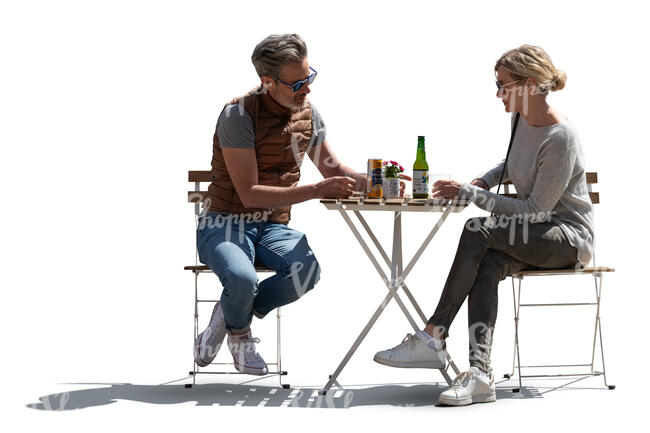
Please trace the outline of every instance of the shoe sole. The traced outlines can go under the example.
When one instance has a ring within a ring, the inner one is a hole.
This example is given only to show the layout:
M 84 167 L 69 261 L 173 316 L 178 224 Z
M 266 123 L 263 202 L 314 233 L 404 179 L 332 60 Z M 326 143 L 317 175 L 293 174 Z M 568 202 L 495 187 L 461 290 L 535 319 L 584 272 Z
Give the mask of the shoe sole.
M 487 394 L 480 394 L 464 398 L 465 399 L 448 399 L 441 396 L 439 399 L 439 404 L 454 406 L 461 406 L 468 405 L 476 403 L 496 402 L 496 397 L 495 393 L 489 393 Z
M 201 350 L 202 342 L 202 338 L 204 334 L 203 331 L 197 338 L 194 345 L 194 360 L 197 365 L 201 367 L 205 367 L 209 365 L 215 357 L 207 361 L 205 361 L 201 358 L 199 354 L 203 352 Z M 215 356 L 216 358 L 216 353 Z
M 207 361 L 203 360 L 199 355 L 205 351 L 201 351 L 202 345 L 202 339 L 206 331 L 203 331 L 197 338 L 194 344 L 194 360 L 197 365 L 201 367 L 205 367 L 209 365 L 213 361 L 217 354 L 222 344 L 225 337 L 225 333 L 221 340 L 217 345 L 216 350 L 213 350 L 214 354 L 212 358 Z M 212 329 L 217 328 L 210 322 L 208 326 Z M 218 303 L 215 307 L 215 311 L 218 306 Z
M 240 373 L 253 375 L 262 376 L 268 374 L 268 367 L 266 366 L 263 368 L 248 367 L 240 364 L 236 361 L 233 356 L 233 362 L 236 370 L 240 372 Z
M 375 355 L 374 360 L 376 362 L 383 365 L 399 368 L 416 368 L 439 369 L 444 369 L 445 365 L 441 363 L 437 363 L 432 361 L 420 361 L 416 362 L 396 361 L 386 360 Z

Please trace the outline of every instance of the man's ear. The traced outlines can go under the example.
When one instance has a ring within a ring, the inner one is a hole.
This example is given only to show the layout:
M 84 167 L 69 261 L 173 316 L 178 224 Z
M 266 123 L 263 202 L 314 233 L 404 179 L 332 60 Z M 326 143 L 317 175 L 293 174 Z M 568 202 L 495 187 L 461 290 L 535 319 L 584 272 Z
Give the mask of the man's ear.
M 274 81 L 271 77 L 266 76 L 262 76 L 261 78 L 262 84 L 263 87 L 267 90 L 271 89 L 273 87 Z

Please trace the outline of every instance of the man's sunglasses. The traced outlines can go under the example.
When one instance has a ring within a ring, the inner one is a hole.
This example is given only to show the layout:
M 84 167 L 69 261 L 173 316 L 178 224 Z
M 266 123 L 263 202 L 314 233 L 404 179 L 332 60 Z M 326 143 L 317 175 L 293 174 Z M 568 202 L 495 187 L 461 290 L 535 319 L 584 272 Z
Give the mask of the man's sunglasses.
M 298 81 L 292 84 L 283 81 L 276 77 L 275 79 L 285 85 L 291 88 L 292 92 L 296 92 L 300 90 L 304 84 L 312 84 L 314 81 L 317 74 L 317 71 L 310 66 L 310 70 L 314 71 L 313 72 L 313 73 L 309 75 L 306 79 Z

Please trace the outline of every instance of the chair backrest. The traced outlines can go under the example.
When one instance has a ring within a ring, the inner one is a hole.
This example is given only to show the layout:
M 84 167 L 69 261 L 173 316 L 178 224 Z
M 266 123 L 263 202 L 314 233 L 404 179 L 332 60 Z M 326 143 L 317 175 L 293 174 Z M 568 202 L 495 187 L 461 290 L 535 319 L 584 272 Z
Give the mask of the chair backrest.
M 600 197 L 598 192 L 593 192 L 593 185 L 598 183 L 598 177 L 597 172 L 587 172 L 586 175 L 587 186 L 589 194 L 592 204 L 600 204 Z M 500 194 L 509 197 L 513 198 L 517 198 L 516 192 L 512 192 L 511 189 L 513 185 L 511 181 L 507 181 L 503 183 L 504 187 L 504 192 Z
M 194 190 L 187 191 L 187 201 L 190 203 L 194 203 L 195 207 L 195 215 L 200 217 L 200 205 L 207 197 L 209 193 L 205 190 L 201 190 L 201 183 L 207 183 L 211 182 L 211 171 L 200 171 L 190 170 L 188 173 L 188 182 L 194 183 Z M 200 270 L 205 271 L 210 269 L 205 266 L 200 266 L 198 260 L 198 250 L 196 256 L 196 266 L 186 266 L 185 270 Z M 256 272 L 275 273 L 275 271 L 263 265 L 257 264 L 255 267 Z M 198 217 L 197 219 L 197 228 L 198 226 Z
M 201 191 L 201 182 L 211 182 L 211 171 L 197 171 L 189 170 L 188 173 L 188 182 L 194 183 L 194 190 L 188 191 L 187 196 L 187 201 L 195 204 L 195 214 L 198 216 L 200 213 L 200 205 L 207 197 L 208 192 L 205 190 Z

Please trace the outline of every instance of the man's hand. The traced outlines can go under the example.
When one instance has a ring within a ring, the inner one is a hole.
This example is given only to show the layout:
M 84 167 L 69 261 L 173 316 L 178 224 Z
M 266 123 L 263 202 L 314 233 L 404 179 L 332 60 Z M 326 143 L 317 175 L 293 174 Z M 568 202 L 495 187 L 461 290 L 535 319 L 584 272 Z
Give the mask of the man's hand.
M 350 197 L 354 191 L 354 189 L 356 182 L 353 178 L 345 176 L 334 176 L 323 180 L 316 184 L 317 194 L 318 198 L 337 198 L 337 199 Z
M 451 180 L 439 180 L 434 183 L 432 190 L 432 195 L 434 198 L 455 199 L 458 195 L 459 191 L 461 187 L 461 184 L 455 181 Z

